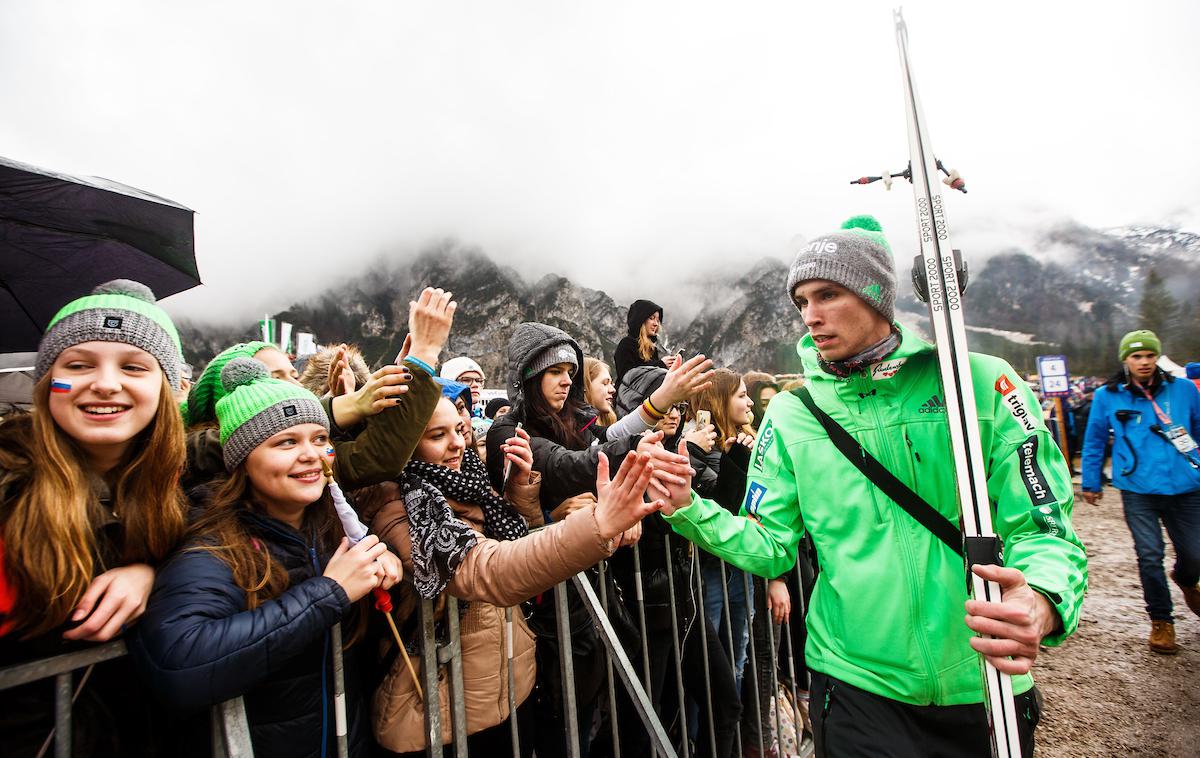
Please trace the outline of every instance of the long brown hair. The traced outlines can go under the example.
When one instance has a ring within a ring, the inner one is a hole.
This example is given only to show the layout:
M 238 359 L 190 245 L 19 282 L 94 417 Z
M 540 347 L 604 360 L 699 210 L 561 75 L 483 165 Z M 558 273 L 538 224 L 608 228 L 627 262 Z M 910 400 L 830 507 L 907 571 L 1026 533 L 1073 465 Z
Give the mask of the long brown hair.
M 289 587 L 289 581 L 286 569 L 273 560 L 267 547 L 249 532 L 240 515 L 244 511 L 266 512 L 255 499 L 251 483 L 243 462 L 225 480 L 217 482 L 216 489 L 203 514 L 189 532 L 189 550 L 209 551 L 228 565 L 238 586 L 246 593 L 247 609 L 254 609 L 264 601 L 278 597 Z M 305 509 L 305 522 L 314 528 L 320 551 L 326 554 L 334 552 L 344 533 L 327 489 L 320 499 Z
M 588 447 L 589 441 L 580 430 L 580 398 L 584 394 L 571 387 L 562 410 L 554 411 L 545 398 L 540 388 L 545 369 L 527 380 L 524 385 L 524 401 L 529 405 L 525 416 L 532 435 L 540 428 L 545 433 L 541 434 L 558 444 L 571 450 L 583 450 Z M 579 379 L 577 373 L 573 380 Z
M 106 554 L 98 543 L 95 530 L 105 520 L 103 510 L 88 481 L 86 458 L 78 446 L 54 421 L 49 409 L 50 377 L 48 373 L 33 388 L 34 413 L 0 424 L 0 471 L 12 476 L 10 500 L 1 530 L 4 543 L 4 570 L 19 592 L 10 618 L 25 639 L 46 633 L 65 622 L 96 575 L 117 566 L 106 565 Z M 117 553 L 117 565 L 160 562 L 176 547 L 185 530 L 185 509 L 178 481 L 186 461 L 183 422 L 164 373 L 157 410 L 149 425 L 135 438 L 124 460 L 115 468 L 109 481 L 112 513 L 120 520 L 122 534 Z
M 711 415 L 711 422 L 714 426 L 718 436 L 717 440 L 718 444 L 740 433 L 753 433 L 749 425 L 737 426 L 732 423 L 728 410 L 730 401 L 737 392 L 742 383 L 740 375 L 728 369 L 722 368 L 714 371 L 711 380 L 711 386 L 693 396 L 689 402 L 688 418 L 694 421 L 696 410 L 708 410 Z
M 611 378 L 611 372 L 604 362 L 591 357 L 584 357 L 584 389 L 585 397 L 590 405 L 595 406 L 591 399 L 587 397 L 591 383 L 599 376 L 602 371 L 608 371 Z M 610 426 L 618 420 L 613 410 L 601 412 L 597 409 L 597 422 L 604 426 Z

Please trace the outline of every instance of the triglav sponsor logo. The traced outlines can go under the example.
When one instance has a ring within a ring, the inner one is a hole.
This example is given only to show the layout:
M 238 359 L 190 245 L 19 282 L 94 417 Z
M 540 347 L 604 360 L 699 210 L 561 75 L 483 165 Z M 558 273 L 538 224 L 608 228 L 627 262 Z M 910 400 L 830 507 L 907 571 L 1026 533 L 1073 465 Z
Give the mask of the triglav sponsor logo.
M 1030 413 L 1021 400 L 1020 394 L 1016 392 L 1016 387 L 1006 375 L 1002 375 L 995 384 L 996 391 L 1001 394 L 1005 405 L 1014 419 L 1025 432 L 1033 432 L 1036 428 Z

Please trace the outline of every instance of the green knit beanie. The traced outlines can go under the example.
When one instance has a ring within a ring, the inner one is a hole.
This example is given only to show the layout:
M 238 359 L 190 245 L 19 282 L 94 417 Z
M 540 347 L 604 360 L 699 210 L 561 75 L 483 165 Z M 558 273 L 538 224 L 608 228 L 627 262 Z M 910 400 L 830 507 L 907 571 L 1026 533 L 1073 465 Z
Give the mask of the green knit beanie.
M 173 389 L 180 388 L 182 354 L 180 338 L 172 320 L 157 304 L 153 292 L 143 284 L 130 280 L 118 279 L 97 286 L 91 294 L 72 301 L 58 311 L 50 321 L 40 342 L 35 369 L 35 381 L 40 380 L 50 369 L 57 357 L 68 348 L 90 341 L 120 342 L 142 349 L 156 358 Z
M 221 372 L 228 363 L 236 358 L 251 358 L 264 348 L 276 347 L 268 342 L 252 341 L 234 345 L 217 354 L 207 365 L 201 375 L 192 385 L 187 400 L 184 415 L 185 423 L 189 426 L 216 420 L 216 404 L 226 393 L 221 383 Z
M 1119 360 L 1124 361 L 1130 354 L 1140 351 L 1149 350 L 1157 354 L 1161 354 L 1161 342 L 1154 332 L 1147 330 L 1135 330 L 1124 335 L 1120 341 L 1119 352 Z
M 249 358 L 241 357 L 229 361 L 221 372 L 221 379 L 225 395 L 215 404 L 225 465 L 232 472 L 258 445 L 278 433 L 295 426 L 314 422 L 329 430 L 329 421 L 318 398 L 306 389 L 290 382 L 272 378 L 265 364 Z
M 853 216 L 843 223 L 840 230 L 814 239 L 798 253 L 790 269 L 786 287 L 787 297 L 794 302 L 795 287 L 802 282 L 817 279 L 832 281 L 845 287 L 883 315 L 891 323 L 894 319 L 894 306 L 897 284 L 892 250 L 877 219 L 869 215 Z

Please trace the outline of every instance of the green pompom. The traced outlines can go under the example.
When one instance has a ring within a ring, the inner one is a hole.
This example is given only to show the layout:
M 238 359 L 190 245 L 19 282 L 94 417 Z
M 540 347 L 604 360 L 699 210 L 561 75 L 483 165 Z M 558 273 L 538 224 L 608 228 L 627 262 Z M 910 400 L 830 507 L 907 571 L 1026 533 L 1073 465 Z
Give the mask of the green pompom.
M 858 229 L 876 232 L 882 232 L 882 227 L 879 221 L 873 216 L 864 214 L 851 217 L 841 224 L 841 229 Z
M 251 358 L 243 358 L 239 357 L 230 361 L 221 371 L 221 382 L 227 393 L 231 393 L 239 387 L 270 378 L 270 373 L 265 364 Z

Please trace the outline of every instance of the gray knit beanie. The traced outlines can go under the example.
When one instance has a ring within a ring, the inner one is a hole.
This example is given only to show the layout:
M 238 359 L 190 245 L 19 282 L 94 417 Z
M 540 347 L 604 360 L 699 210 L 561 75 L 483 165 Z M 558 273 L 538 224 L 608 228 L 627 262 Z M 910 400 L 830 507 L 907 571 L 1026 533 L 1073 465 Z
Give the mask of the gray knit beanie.
M 547 347 L 537 354 L 526 367 L 524 373 L 524 378 L 527 379 L 556 364 L 565 363 L 572 365 L 571 375 L 575 374 L 579 368 L 575 350 L 571 344 L 562 342 Z
M 234 358 L 222 369 L 221 380 L 227 394 L 215 404 L 225 465 L 231 472 L 261 443 L 278 433 L 295 426 L 310 423 L 318 424 L 328 430 L 330 425 L 324 409 L 316 396 L 306 389 L 290 382 L 272 378 L 265 364 L 250 358 Z
M 877 220 L 870 215 L 854 216 L 843 223 L 840 231 L 816 238 L 798 253 L 790 268 L 786 288 L 787 296 L 795 305 L 794 288 L 802 282 L 817 279 L 832 281 L 847 288 L 879 312 L 889 323 L 894 321 L 894 306 L 897 283 L 892 251 Z
M 72 301 L 59 310 L 51 320 L 40 342 L 35 367 L 35 381 L 41 380 L 61 353 L 70 347 L 92 341 L 121 342 L 144 350 L 158 361 L 171 387 L 179 390 L 181 375 L 181 344 L 177 331 L 170 318 L 157 303 L 153 292 L 143 284 L 130 280 L 118 279 L 99 285 L 88 295 Z

